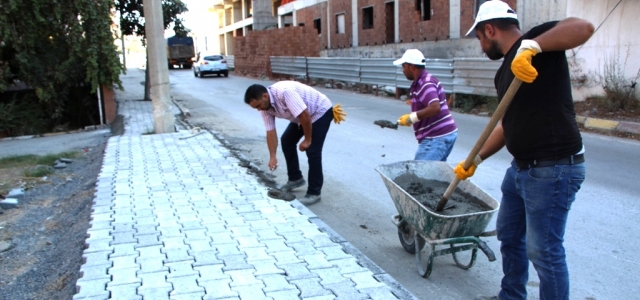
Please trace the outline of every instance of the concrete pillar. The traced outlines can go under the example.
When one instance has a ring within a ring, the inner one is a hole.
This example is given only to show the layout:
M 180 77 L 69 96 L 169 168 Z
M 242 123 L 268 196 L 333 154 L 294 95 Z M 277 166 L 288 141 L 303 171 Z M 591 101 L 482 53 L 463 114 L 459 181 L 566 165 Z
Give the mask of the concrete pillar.
M 396 43 L 400 43 L 399 26 L 400 22 L 399 21 L 399 0 L 395 0 L 394 3 L 394 42 Z
M 450 0 L 450 16 L 449 33 L 450 39 L 459 39 L 461 34 L 460 29 L 461 13 L 461 9 L 460 0 Z
M 271 0 L 253 0 L 253 30 L 263 30 L 270 26 L 275 26 L 278 22 L 277 18 L 273 15 L 272 8 L 272 4 Z
M 144 11 L 146 19 L 145 28 L 147 41 L 148 59 L 148 64 L 147 66 L 149 75 L 152 98 L 154 121 L 155 134 L 175 132 L 174 119 L 170 94 L 166 44 L 164 37 L 164 31 L 162 9 L 161 2 L 153 0 L 144 0 Z
M 352 25 L 352 47 L 357 47 L 358 45 L 358 15 L 360 11 L 359 7 L 358 6 L 358 0 L 351 0 L 352 18 L 351 27 Z

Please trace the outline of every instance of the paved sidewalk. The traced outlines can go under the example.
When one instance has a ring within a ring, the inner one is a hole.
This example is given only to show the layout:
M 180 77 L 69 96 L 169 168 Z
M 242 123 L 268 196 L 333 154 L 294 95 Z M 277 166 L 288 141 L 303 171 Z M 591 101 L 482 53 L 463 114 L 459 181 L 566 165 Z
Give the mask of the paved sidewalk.
M 82 276 L 77 282 L 78 292 L 73 299 L 295 299 L 416 299 L 408 291 L 315 216 L 298 201 L 286 202 L 266 197 L 266 188 L 239 166 L 240 161 L 208 132 L 193 133 L 188 130 L 165 134 L 147 134 L 153 130 L 152 103 L 141 100 L 138 70 L 129 70 L 130 74 L 122 76 L 126 91 L 117 91 L 118 111 L 124 118 L 124 135 L 110 138 L 105 151 L 102 169 L 97 182 L 91 222 L 83 258 Z

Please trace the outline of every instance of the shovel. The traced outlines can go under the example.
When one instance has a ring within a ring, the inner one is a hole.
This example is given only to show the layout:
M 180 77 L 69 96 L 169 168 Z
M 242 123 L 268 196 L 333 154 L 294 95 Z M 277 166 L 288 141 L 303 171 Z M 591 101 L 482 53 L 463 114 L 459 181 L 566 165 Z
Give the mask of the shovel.
M 464 170 L 468 169 L 495 127 L 504 114 L 513 97 L 522 83 L 518 78 L 514 78 L 491 118 L 489 122 L 469 154 L 463 164 Z M 436 207 L 436 211 L 442 211 L 453 192 L 456 188 L 460 180 L 456 175 Z

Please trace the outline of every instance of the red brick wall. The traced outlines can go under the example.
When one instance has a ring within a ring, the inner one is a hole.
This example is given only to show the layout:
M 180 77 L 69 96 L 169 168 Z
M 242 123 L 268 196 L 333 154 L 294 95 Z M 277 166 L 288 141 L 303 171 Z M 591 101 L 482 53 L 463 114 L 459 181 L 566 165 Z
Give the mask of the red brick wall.
M 297 23 L 304 23 L 306 28 L 307 27 L 313 28 L 315 19 L 320 19 L 321 25 L 321 34 L 319 35 L 320 49 L 327 49 L 327 35 L 329 28 L 327 28 L 327 10 L 326 12 L 327 6 L 326 2 L 324 2 L 319 4 L 296 11 L 296 17 Z
M 271 75 L 270 71 L 269 56 L 296 56 L 319 57 L 319 40 L 317 32 L 314 28 L 307 26 L 297 26 L 272 30 L 254 31 L 249 32 L 245 37 L 234 37 L 234 62 L 235 72 L 247 75 Z
M 461 11 L 460 26 L 461 37 L 464 38 L 464 36 L 474 23 L 475 11 L 475 0 L 461 0 L 460 3 L 461 7 Z M 512 9 L 517 10 L 517 0 L 504 0 Z M 476 38 L 472 36 L 471 38 Z
M 449 1 L 445 0 L 431 0 L 431 8 L 434 13 L 431 17 L 431 20 L 421 21 L 420 11 L 417 11 L 416 0 L 399 0 L 400 27 L 399 31 L 401 43 L 418 42 L 440 40 L 449 39 Z
M 331 49 L 344 48 L 348 48 L 352 47 L 352 27 L 351 0 L 331 0 L 330 3 L 330 18 L 331 28 L 328 29 L 332 31 L 330 31 Z M 336 15 L 340 13 L 345 13 L 345 34 L 337 34 L 337 26 Z
M 359 7 L 358 16 L 358 42 L 359 46 L 373 46 L 386 44 L 386 18 L 394 19 L 394 15 L 387 16 L 385 9 L 385 0 L 358 0 L 358 9 Z M 374 25 L 372 29 L 363 29 L 364 15 L 362 8 L 373 6 L 373 21 Z
M 104 106 L 104 117 L 106 121 L 106 124 L 111 124 L 115 119 L 117 115 L 117 105 L 115 100 L 114 91 L 111 85 L 102 85 L 102 99 Z

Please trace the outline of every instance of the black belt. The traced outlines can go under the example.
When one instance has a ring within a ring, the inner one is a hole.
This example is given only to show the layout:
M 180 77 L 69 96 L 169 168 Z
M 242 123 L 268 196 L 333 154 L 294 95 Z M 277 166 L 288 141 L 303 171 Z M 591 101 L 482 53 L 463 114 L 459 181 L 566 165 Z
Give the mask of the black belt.
M 570 165 L 583 163 L 585 161 L 584 154 L 579 154 L 575 155 L 572 155 L 568 157 L 556 160 L 554 159 L 524 160 L 514 159 L 517 167 L 521 169 L 542 167 L 546 167 L 558 165 Z

